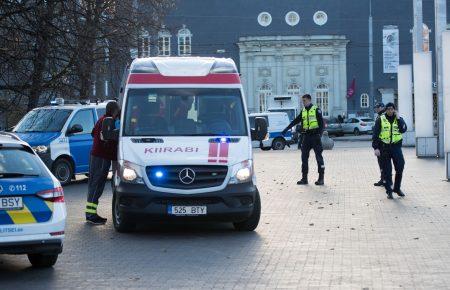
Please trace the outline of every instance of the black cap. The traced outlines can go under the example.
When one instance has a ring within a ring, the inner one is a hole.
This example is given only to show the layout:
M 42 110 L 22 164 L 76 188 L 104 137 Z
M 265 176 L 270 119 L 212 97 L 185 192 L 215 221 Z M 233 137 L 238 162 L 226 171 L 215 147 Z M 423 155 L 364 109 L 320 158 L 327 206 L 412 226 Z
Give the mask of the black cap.
M 376 108 L 380 108 L 385 107 L 384 103 L 380 102 L 376 104 L 375 107 Z
M 394 109 L 396 109 L 395 104 L 391 102 L 386 104 L 386 108 L 391 107 Z

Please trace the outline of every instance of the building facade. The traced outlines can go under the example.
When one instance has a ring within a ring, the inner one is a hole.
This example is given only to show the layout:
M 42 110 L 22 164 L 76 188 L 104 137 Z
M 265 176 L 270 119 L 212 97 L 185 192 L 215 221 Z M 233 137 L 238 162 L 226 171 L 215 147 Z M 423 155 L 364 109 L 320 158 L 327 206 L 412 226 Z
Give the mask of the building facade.
M 376 102 L 396 101 L 397 83 L 396 65 L 412 63 L 413 44 L 411 30 L 413 26 L 413 0 L 338 0 L 230 0 L 226 1 L 214 0 L 178 0 L 174 9 L 166 19 L 165 25 L 156 35 L 148 35 L 144 47 L 135 52 L 135 56 L 209 56 L 233 58 L 239 67 L 250 111 L 257 112 L 267 109 L 267 97 L 273 95 L 287 95 L 300 96 L 306 93 L 311 94 L 314 102 L 322 108 L 326 116 L 349 115 L 370 115 Z M 371 93 L 369 65 L 369 10 L 373 18 L 373 94 Z M 434 26 L 434 1 L 423 1 L 423 23 L 433 30 Z M 431 34 L 426 44 L 433 52 L 435 35 Z

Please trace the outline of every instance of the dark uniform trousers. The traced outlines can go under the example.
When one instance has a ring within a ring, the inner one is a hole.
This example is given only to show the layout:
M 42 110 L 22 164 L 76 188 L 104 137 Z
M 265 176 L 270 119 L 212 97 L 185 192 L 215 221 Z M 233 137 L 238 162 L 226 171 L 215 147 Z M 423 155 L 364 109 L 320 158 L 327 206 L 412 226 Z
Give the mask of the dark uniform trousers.
M 109 171 L 111 167 L 112 161 L 102 158 L 91 155 L 90 158 L 89 176 L 88 185 L 88 191 L 87 202 L 92 203 L 97 205 L 100 198 L 103 192 L 107 179 Z M 91 215 L 90 213 L 86 215 Z
M 401 186 L 402 176 L 405 164 L 405 161 L 403 156 L 401 144 L 392 144 L 390 145 L 386 144 L 382 144 L 381 153 L 382 168 L 383 178 L 385 181 L 385 187 L 387 191 L 392 191 L 392 187 L 393 183 L 392 178 L 392 164 L 393 162 L 396 173 L 394 187 L 394 191 L 399 190 Z
M 377 157 L 377 159 L 380 171 L 380 180 L 384 181 L 383 168 L 383 164 L 382 159 L 381 157 Z
M 323 149 L 321 140 L 321 136 L 319 134 L 311 135 L 304 134 L 302 138 L 302 148 L 301 146 L 302 154 L 302 174 L 307 176 L 309 170 L 308 163 L 310 152 L 313 148 L 315 155 L 316 159 L 318 168 L 318 172 L 323 174 L 325 169 L 324 160 L 322 156 Z

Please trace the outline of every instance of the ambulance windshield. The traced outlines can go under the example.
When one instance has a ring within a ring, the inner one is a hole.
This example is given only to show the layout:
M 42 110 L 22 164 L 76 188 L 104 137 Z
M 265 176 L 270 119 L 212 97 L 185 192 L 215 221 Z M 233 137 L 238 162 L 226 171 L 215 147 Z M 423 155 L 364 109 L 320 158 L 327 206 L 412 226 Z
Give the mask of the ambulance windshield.
M 18 133 L 37 132 L 59 132 L 63 127 L 66 121 L 71 114 L 72 110 L 66 109 L 35 109 L 26 114 L 22 121 L 20 122 L 18 126 L 14 131 Z
M 128 136 L 247 136 L 246 121 L 240 90 L 236 89 L 206 88 L 148 88 L 144 89 L 130 89 L 127 96 L 123 135 Z

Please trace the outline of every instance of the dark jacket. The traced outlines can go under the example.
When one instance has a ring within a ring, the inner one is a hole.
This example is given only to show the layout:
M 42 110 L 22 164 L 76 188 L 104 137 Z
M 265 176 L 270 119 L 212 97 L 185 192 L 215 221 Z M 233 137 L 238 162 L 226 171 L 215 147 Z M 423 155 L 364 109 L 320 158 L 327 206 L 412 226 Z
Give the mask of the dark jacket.
M 379 137 L 381 130 L 381 119 L 379 116 L 376 121 L 373 129 L 372 146 L 375 149 L 383 149 L 383 145 L 384 145 L 386 146 L 387 145 L 383 143 Z M 398 118 L 398 125 L 400 133 L 404 134 L 407 130 L 407 126 L 402 117 Z M 391 124 L 393 123 L 396 117 L 394 116 L 390 117 L 386 115 L 386 117 Z M 394 144 L 388 145 L 389 146 L 402 146 L 402 141 L 399 142 Z
M 302 112 L 290 123 L 288 127 L 285 128 L 283 132 L 286 132 L 294 126 L 298 125 L 299 123 L 300 127 L 300 131 L 302 134 L 309 135 L 321 135 L 323 132 L 324 125 L 323 124 L 323 119 L 321 110 L 318 108 L 316 111 L 316 117 L 318 122 L 319 128 L 310 130 L 304 130 L 302 126 L 303 126 L 302 121 Z M 312 108 L 313 104 L 311 104 L 307 107 L 304 108 L 308 111 Z
M 91 155 L 108 160 L 117 161 L 117 155 L 118 143 L 115 141 L 107 141 L 101 140 L 100 135 L 103 120 L 108 116 L 104 115 L 97 122 L 93 129 L 91 134 L 93 138 L 93 147 L 92 145 Z

